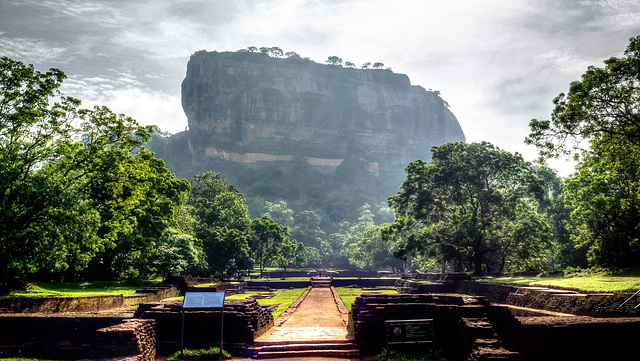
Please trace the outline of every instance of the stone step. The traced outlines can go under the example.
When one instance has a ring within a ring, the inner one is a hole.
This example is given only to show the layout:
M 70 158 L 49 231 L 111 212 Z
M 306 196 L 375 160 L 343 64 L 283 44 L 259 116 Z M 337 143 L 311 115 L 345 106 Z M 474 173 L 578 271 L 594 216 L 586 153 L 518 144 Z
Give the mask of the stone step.
M 343 350 L 301 350 L 279 351 L 269 351 L 256 353 L 253 358 L 260 359 L 283 358 L 319 357 L 329 357 L 352 358 L 358 358 L 360 354 L 358 349 L 347 349 Z
M 255 339 L 254 342 L 254 346 L 257 347 L 271 346 L 282 345 L 301 344 L 308 345 L 316 344 L 333 345 L 354 344 L 353 340 L 347 339 L 334 339 L 330 340 L 316 339 L 302 340 L 298 339 L 282 340 L 275 340 L 263 339 L 265 340 Z
M 294 343 L 290 344 L 264 345 L 259 347 L 255 347 L 254 350 L 257 352 L 265 352 L 288 351 L 315 350 L 334 350 L 357 349 L 357 345 L 350 343 Z

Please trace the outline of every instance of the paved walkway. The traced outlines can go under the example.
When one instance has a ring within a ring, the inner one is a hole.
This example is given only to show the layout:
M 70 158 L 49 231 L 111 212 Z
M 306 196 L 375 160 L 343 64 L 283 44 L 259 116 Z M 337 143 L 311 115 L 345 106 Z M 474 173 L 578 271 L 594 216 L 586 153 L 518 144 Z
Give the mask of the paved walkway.
M 289 340 L 293 341 L 310 340 L 346 340 L 349 338 L 343 314 L 339 310 L 332 293 L 331 289 L 326 286 L 321 288 L 312 288 L 305 298 L 287 320 L 278 327 L 273 327 L 265 332 L 262 336 L 258 337 L 255 341 L 259 342 L 264 341 L 280 341 Z

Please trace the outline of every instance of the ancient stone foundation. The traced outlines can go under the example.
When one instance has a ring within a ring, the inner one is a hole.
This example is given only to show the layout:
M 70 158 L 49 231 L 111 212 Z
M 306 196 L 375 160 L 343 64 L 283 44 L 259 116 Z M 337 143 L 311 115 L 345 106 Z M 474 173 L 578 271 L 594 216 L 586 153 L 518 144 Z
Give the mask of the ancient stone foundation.
M 485 309 L 487 304 L 486 299 L 461 296 L 408 295 L 402 294 L 398 295 L 365 294 L 354 301 L 350 323 L 353 328 L 356 342 L 363 354 L 374 354 L 380 352 L 385 345 L 385 320 L 433 319 L 434 339 L 433 348 L 442 352 L 445 356 L 460 360 L 467 359 L 473 360 L 508 359 L 518 359 L 518 354 L 505 349 L 486 316 Z
M 271 313 L 259 305 L 252 297 L 242 300 L 226 300 L 224 311 L 224 349 L 235 354 L 242 354 L 244 350 L 250 347 L 254 339 L 272 326 L 274 321 Z M 180 349 L 182 322 L 181 302 L 175 302 L 170 304 L 163 304 L 157 303 L 141 305 L 137 313 L 143 319 L 151 319 L 156 321 L 156 337 L 159 354 L 167 355 Z M 185 348 L 202 348 L 220 345 L 220 336 L 221 312 L 216 310 L 210 311 L 186 311 L 185 316 L 185 333 L 184 338 Z

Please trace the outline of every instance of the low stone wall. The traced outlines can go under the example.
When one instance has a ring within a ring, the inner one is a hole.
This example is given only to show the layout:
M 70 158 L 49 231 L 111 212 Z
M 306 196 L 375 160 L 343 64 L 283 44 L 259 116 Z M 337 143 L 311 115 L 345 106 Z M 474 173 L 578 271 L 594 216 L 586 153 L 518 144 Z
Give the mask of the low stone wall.
M 244 350 L 251 346 L 254 338 L 260 335 L 273 325 L 274 321 L 272 314 L 262 307 L 252 297 L 244 300 L 225 300 L 223 333 L 225 349 L 237 354 L 242 354 Z M 152 319 L 156 321 L 156 337 L 158 348 L 158 354 L 167 355 L 180 349 L 182 322 L 181 302 L 159 304 L 141 304 L 137 313 L 142 319 Z M 210 311 L 189 311 L 185 313 L 185 348 L 201 348 L 219 345 L 220 335 L 221 312 L 216 310 Z
M 46 317 L 17 314 L 1 314 L 0 319 L 0 356 L 7 357 L 24 357 L 46 359 L 64 359 L 68 360 L 79 359 L 87 359 L 94 334 L 97 329 L 110 327 L 123 322 L 123 318 L 89 317 L 83 317 L 79 315 L 60 317 L 51 315 Z
M 0 312 L 21 313 L 49 313 L 72 312 L 87 312 L 100 311 L 127 306 L 135 305 L 146 302 L 155 302 L 165 298 L 174 297 L 178 296 L 181 292 L 174 286 L 156 286 L 136 291 L 135 294 L 125 296 L 121 295 L 102 295 L 67 297 L 8 297 L 0 298 Z
M 311 285 L 310 279 L 307 281 L 247 281 L 247 289 L 256 288 L 263 288 L 267 287 L 273 289 L 278 289 L 301 288 L 305 288 Z
M 633 309 L 637 303 L 630 302 L 623 306 L 619 307 L 632 293 L 625 293 L 621 294 L 597 293 L 591 294 L 565 290 L 540 287 L 524 287 L 512 285 L 497 284 L 468 281 L 461 281 L 456 284 L 456 292 L 473 295 L 480 295 L 486 297 L 493 302 L 546 310 L 550 311 L 597 317 L 611 317 L 640 316 L 640 309 Z
M 355 340 L 363 354 L 374 354 L 380 351 L 385 345 L 385 320 L 428 319 L 433 319 L 433 323 L 435 338 L 435 349 L 442 350 L 445 356 L 457 359 L 465 359 L 472 351 L 477 333 L 465 331 L 472 322 L 463 322 L 463 320 L 483 320 L 483 325 L 488 324 L 496 346 L 500 347 L 499 342 L 486 319 L 485 308 L 475 297 L 451 296 L 417 295 L 392 295 L 370 294 L 365 293 L 356 299 L 352 306 L 350 324 L 354 332 Z
M 4 312 L 27 313 L 38 313 L 76 312 L 99 311 L 114 308 L 123 307 L 125 300 L 124 295 L 109 295 L 107 296 L 90 296 L 68 297 L 12 297 L 0 298 L 0 311 Z
M 391 287 L 395 286 L 397 279 L 387 278 L 369 278 L 347 279 L 336 279 L 334 278 L 331 283 L 331 286 L 338 287 L 342 287 L 353 286 L 369 288 L 382 287 Z
M 96 330 L 91 341 L 92 346 L 88 355 L 88 359 L 111 359 L 125 357 L 141 361 L 151 361 L 155 360 L 156 350 L 155 325 L 155 321 L 151 320 L 127 320 L 122 323 L 112 326 L 103 328 Z

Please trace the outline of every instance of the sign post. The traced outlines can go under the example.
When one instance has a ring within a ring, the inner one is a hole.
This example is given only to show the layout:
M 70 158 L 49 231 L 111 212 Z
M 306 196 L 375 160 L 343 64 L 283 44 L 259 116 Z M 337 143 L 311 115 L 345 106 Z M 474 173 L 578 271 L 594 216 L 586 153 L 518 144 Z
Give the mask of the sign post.
M 221 314 L 220 331 L 220 351 L 222 354 L 223 346 L 223 335 L 224 313 L 224 304 L 225 292 L 185 292 L 182 308 L 182 319 L 181 342 L 181 355 L 183 355 L 184 346 L 185 310 L 201 310 L 220 309 Z
M 386 345 L 388 350 L 389 345 L 414 344 L 429 344 L 433 347 L 434 338 L 433 323 L 433 319 L 413 319 L 409 320 L 389 320 L 385 321 Z

